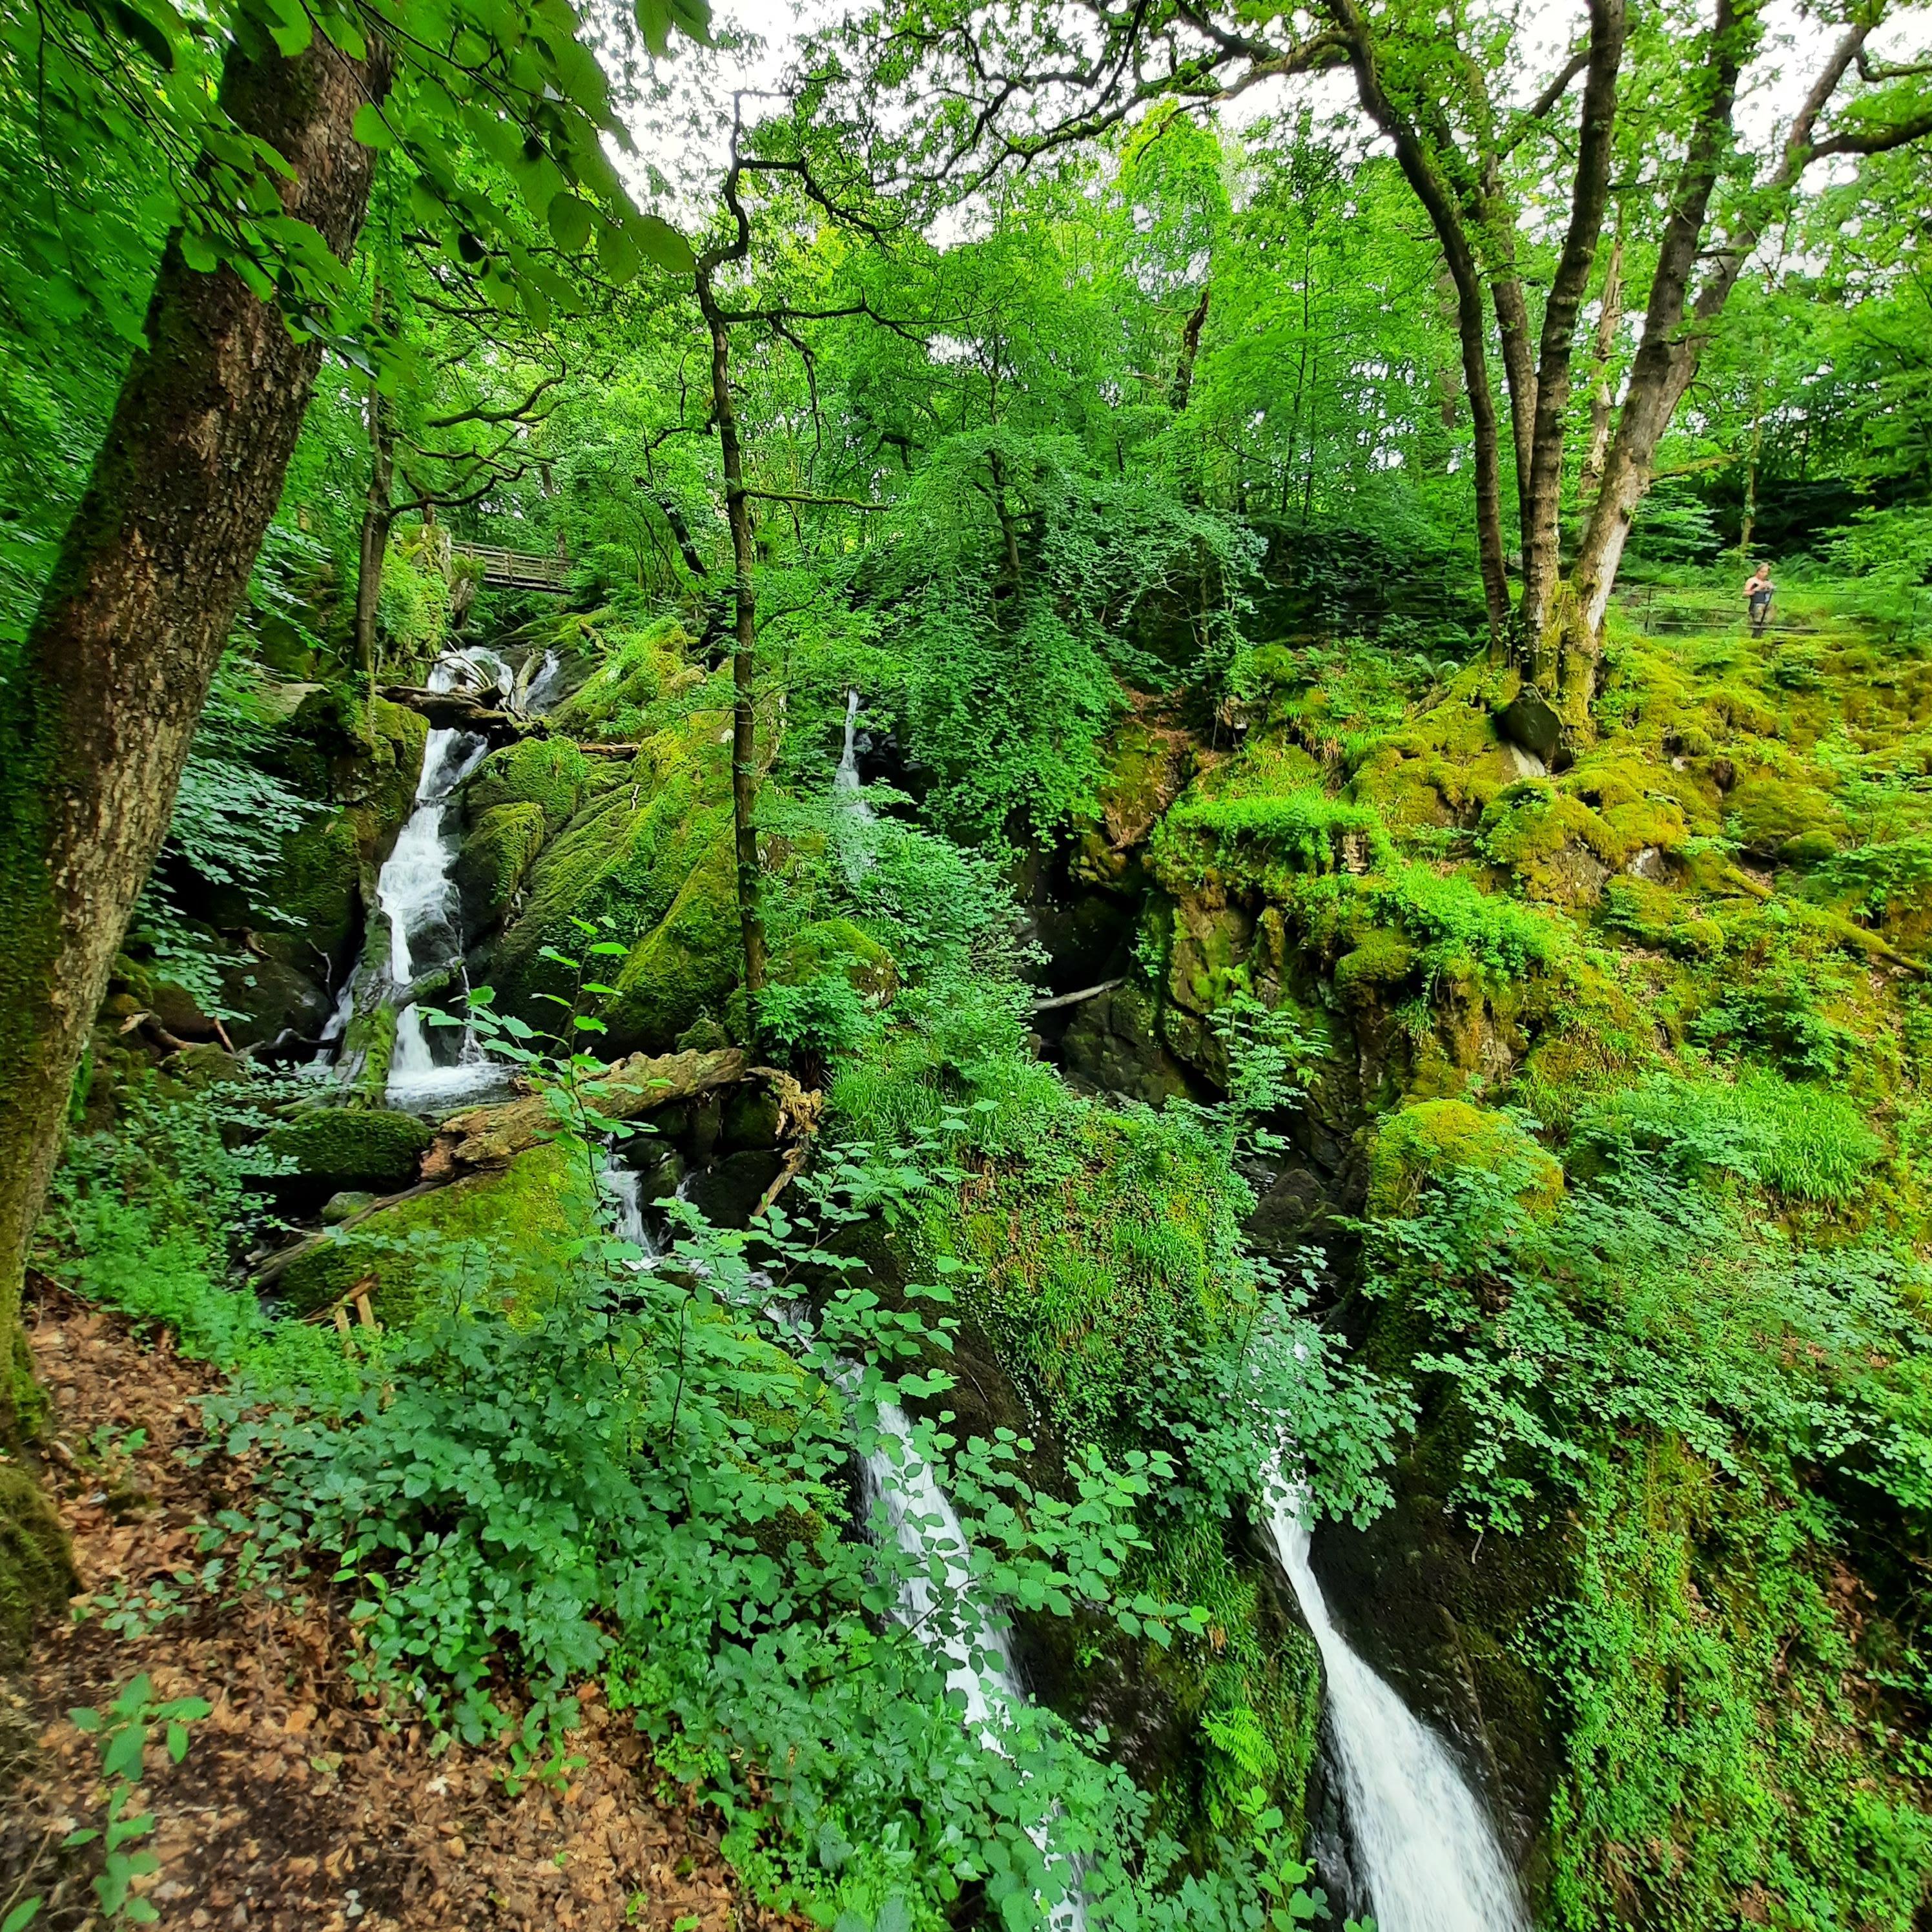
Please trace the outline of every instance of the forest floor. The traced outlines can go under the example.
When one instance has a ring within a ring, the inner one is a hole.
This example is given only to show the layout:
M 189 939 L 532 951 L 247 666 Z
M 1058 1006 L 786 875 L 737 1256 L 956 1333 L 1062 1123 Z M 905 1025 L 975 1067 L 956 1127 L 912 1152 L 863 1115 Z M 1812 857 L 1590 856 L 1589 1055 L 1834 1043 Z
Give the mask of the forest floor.
M 212 1705 L 178 1765 L 152 1742 L 134 1811 L 151 1810 L 160 1870 L 139 1882 L 164 1927 L 261 1928 L 261 1932 L 424 1932 L 494 1926 L 710 1932 L 782 1924 L 740 1894 L 719 1853 L 714 1820 L 654 1797 L 645 1741 L 586 1692 L 566 1788 L 507 1787 L 506 1755 L 492 1750 L 433 1749 L 427 1726 L 396 1724 L 351 1682 L 344 1665 L 355 1654 L 345 1607 L 326 1592 L 180 1591 L 184 1612 L 153 1627 L 115 1613 L 122 1598 L 200 1568 L 201 1526 L 239 1502 L 237 1465 L 208 1448 L 197 1402 L 220 1378 L 153 1339 L 48 1286 L 29 1320 L 38 1372 L 56 1411 L 46 1438 L 84 1590 L 74 1620 L 44 1634 L 26 1671 L 0 1689 L 0 1923 L 28 1896 L 44 1898 L 36 1928 L 99 1925 L 90 1882 L 100 1868 L 100 1844 L 62 1850 L 68 1832 L 103 1822 L 98 1743 L 66 1716 L 74 1706 L 106 1707 L 139 1672 L 150 1674 L 156 1699 L 202 1697 Z

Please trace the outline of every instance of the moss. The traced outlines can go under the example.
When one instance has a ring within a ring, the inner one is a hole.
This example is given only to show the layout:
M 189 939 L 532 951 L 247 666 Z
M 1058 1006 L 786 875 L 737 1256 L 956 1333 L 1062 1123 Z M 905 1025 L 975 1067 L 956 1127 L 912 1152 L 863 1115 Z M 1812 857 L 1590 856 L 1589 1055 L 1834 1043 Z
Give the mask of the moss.
M 464 838 L 453 869 L 466 932 L 474 935 L 498 925 L 535 863 L 545 842 L 547 820 L 544 808 L 535 801 L 496 805 L 477 814 Z
M 478 1174 L 390 1206 L 332 1235 L 286 1268 L 278 1291 L 290 1310 L 301 1314 L 326 1306 L 368 1276 L 379 1319 L 392 1326 L 412 1320 L 427 1297 L 457 1270 L 470 1287 L 486 1281 L 490 1296 L 512 1306 L 540 1300 L 555 1281 L 560 1252 L 590 1223 L 589 1178 L 563 1148 L 544 1144 L 524 1153 L 500 1171 Z
M 411 1115 L 396 1112 L 338 1107 L 307 1111 L 275 1127 L 268 1137 L 269 1151 L 293 1161 L 302 1174 L 341 1189 L 362 1186 L 376 1189 L 406 1185 L 415 1178 L 420 1156 L 434 1137 L 434 1129 Z
M 533 805 L 540 808 L 544 826 L 550 834 L 561 830 L 575 814 L 586 793 L 590 762 L 575 744 L 564 738 L 529 739 L 494 752 L 483 760 L 464 787 L 465 808 L 472 822 L 496 808 L 508 806 Z
M 344 956 L 361 920 L 360 881 L 364 834 L 356 813 L 345 810 L 314 816 L 284 838 L 274 877 L 272 899 L 280 922 L 293 925 L 316 950 L 332 961 Z
M 856 992 L 880 1004 L 892 998 L 899 988 L 897 966 L 890 952 L 851 921 L 841 918 L 817 922 L 800 930 L 778 953 L 772 962 L 772 977 L 784 985 L 803 985 L 830 970 L 840 971 Z
M 704 1012 L 721 1010 L 740 977 L 742 956 L 732 842 L 728 825 L 721 826 L 699 863 L 689 872 L 660 923 L 631 949 L 615 980 L 618 998 L 610 1002 L 604 1016 L 610 1030 L 604 1043 L 612 1052 L 667 1046 Z
M 41 1619 L 56 1613 L 80 1586 L 64 1532 L 52 1504 L 25 1468 L 0 1463 L 0 1667 L 14 1669 L 24 1661 L 34 1628 Z
M 1345 998 L 1361 999 L 1373 996 L 1378 991 L 1399 986 L 1409 977 L 1417 958 L 1416 950 L 1400 933 L 1384 928 L 1371 928 L 1364 934 L 1354 948 L 1342 957 L 1334 969 L 1334 982 L 1336 991 Z
M 546 844 L 526 876 L 521 908 L 494 946 L 488 968 L 502 1009 L 548 1028 L 556 1015 L 542 994 L 568 998 L 574 992 L 574 974 L 544 956 L 547 947 L 578 958 L 584 940 L 578 920 L 601 925 L 609 936 L 628 944 L 643 944 L 671 915 L 695 871 L 706 862 L 729 823 L 728 725 L 723 713 L 698 712 L 644 740 L 635 761 L 620 767 L 620 782 L 587 800 L 566 830 Z M 699 1009 L 694 1004 L 678 1024 L 686 1024 Z M 668 1044 L 676 1028 L 651 1042 Z
M 1748 852 L 1766 859 L 1774 857 L 1789 842 L 1811 833 L 1822 832 L 1832 839 L 1834 849 L 1846 830 L 1843 814 L 1825 792 L 1815 785 L 1799 781 L 1770 776 L 1755 776 L 1740 782 L 1728 802 L 1733 832 Z
M 1504 1174 L 1526 1204 L 1540 1208 L 1552 1204 L 1563 1190 L 1563 1172 L 1556 1161 L 1508 1115 L 1478 1108 L 1457 1100 L 1428 1100 L 1399 1112 L 1383 1124 L 1371 1147 L 1367 1199 L 1371 1213 L 1398 1216 L 1410 1210 L 1427 1181 L 1462 1169 Z

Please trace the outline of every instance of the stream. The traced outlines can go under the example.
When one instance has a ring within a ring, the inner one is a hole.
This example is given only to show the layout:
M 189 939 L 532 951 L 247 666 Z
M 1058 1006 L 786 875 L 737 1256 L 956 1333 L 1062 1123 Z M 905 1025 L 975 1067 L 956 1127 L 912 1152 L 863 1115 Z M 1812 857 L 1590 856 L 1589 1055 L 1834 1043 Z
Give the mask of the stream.
M 452 808 L 455 792 L 490 748 L 486 737 L 451 729 L 434 729 L 428 734 L 413 808 L 378 877 L 376 896 L 390 933 L 386 990 L 400 992 L 428 971 L 451 964 L 458 967 L 458 985 L 439 997 L 439 1004 L 456 1005 L 468 986 L 461 969 L 465 943 L 453 873 L 460 847 L 460 822 Z M 490 1096 L 505 1084 L 505 1069 L 488 1054 L 469 1024 L 461 1027 L 452 1052 L 444 1042 L 457 1029 L 440 1029 L 434 1038 L 422 1006 L 412 1000 L 398 1010 L 385 1097 L 390 1106 L 428 1113 Z M 430 691 L 494 692 L 507 710 L 532 714 L 544 710 L 562 674 L 556 653 L 527 662 L 519 674 L 496 652 L 478 645 L 446 652 L 437 660 L 426 682 Z M 360 969 L 344 988 L 338 1007 L 323 1032 L 318 1067 L 332 1061 L 365 988 Z
M 1482 1804 L 1442 1740 L 1408 1708 L 1396 1691 L 1352 1649 L 1335 1623 L 1310 1562 L 1310 1530 L 1304 1522 L 1301 1486 L 1286 1478 L 1278 1457 L 1269 1464 L 1265 1533 L 1322 1657 L 1327 1718 L 1340 1770 L 1346 1820 L 1378 1932 L 1528 1932 L 1519 1889 Z

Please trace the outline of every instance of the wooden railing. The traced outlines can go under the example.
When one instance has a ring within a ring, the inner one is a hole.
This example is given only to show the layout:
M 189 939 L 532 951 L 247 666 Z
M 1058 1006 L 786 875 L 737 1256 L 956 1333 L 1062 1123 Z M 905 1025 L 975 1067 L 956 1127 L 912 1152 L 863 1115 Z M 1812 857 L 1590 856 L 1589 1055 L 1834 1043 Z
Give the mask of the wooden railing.
M 452 545 L 452 555 L 474 559 L 483 565 L 483 582 L 485 587 L 561 592 L 567 590 L 571 565 L 566 556 L 520 553 L 501 547 L 458 542 Z

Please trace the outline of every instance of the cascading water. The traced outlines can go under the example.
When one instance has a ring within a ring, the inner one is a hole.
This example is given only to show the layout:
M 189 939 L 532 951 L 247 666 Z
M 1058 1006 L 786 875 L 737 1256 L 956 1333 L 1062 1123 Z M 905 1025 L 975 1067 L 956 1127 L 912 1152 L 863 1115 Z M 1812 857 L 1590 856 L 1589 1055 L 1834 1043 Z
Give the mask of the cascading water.
M 856 688 L 848 689 L 842 751 L 834 776 L 835 795 L 843 809 L 836 814 L 833 833 L 848 883 L 856 885 L 873 862 L 872 840 L 867 829 L 873 824 L 874 815 L 862 796 L 856 740 L 861 694 Z
M 937 1643 L 951 1664 L 946 1686 L 964 1696 L 967 1722 L 987 1748 L 1004 1751 L 1001 1734 L 1028 1700 L 1017 1677 L 1004 1626 L 976 1604 L 970 1589 L 968 1546 L 963 1526 L 925 1460 L 914 1450 L 910 1421 L 897 1405 L 881 1400 L 877 1406 L 880 1442 L 863 1461 L 868 1496 L 881 1504 L 898 1546 L 922 1567 L 902 1582 L 896 1615 L 928 1646 Z M 928 1568 L 935 1555 L 940 1561 L 948 1592 L 962 1606 L 961 1628 L 934 1633 L 936 1598 Z M 1076 1887 L 1052 1914 L 1052 1932 L 1085 1932 L 1085 1905 Z M 1046 1830 L 1038 1826 L 1030 1834 L 1052 1864 Z M 896 1457 L 885 1438 L 898 1448 Z
M 462 949 L 452 872 L 459 846 L 447 830 L 449 800 L 455 788 L 488 752 L 488 740 L 451 729 L 429 733 L 413 812 L 378 878 L 378 898 L 391 933 L 390 978 L 398 988 L 406 988 L 422 972 L 460 958 Z M 399 1010 L 388 1085 L 389 1103 L 404 1108 L 448 1104 L 485 1090 L 499 1076 L 466 1025 L 455 1061 L 439 1064 L 432 1052 L 423 1014 L 413 1000 Z M 494 652 L 476 649 L 439 659 L 428 680 L 430 689 L 448 692 L 462 682 L 508 695 L 514 686 L 509 668 Z
M 1310 1533 L 1302 1520 L 1302 1492 L 1271 1463 L 1266 1532 L 1322 1654 L 1328 1714 L 1342 1776 L 1343 1801 L 1378 1932 L 1527 1932 L 1520 1894 L 1482 1806 L 1441 1739 L 1410 1712 L 1395 1691 L 1352 1650 L 1334 1623 L 1309 1562 Z

